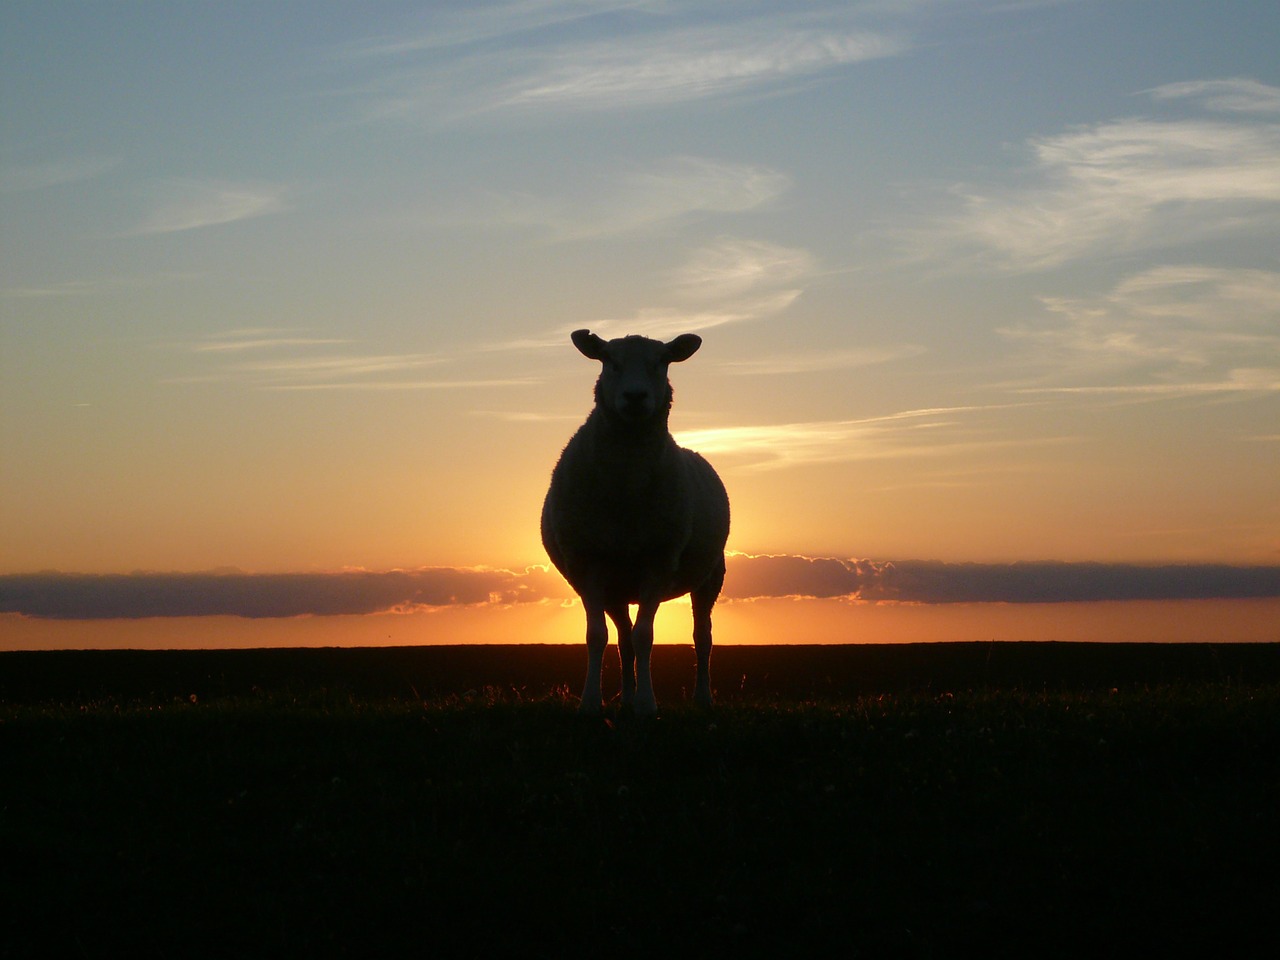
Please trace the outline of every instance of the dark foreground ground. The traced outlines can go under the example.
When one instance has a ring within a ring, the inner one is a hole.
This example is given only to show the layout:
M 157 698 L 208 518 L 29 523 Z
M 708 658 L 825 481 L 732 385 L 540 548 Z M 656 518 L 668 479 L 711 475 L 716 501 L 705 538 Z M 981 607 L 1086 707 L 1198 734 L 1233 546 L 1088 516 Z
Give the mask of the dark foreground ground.
M 684 703 L 693 657 L 685 648 L 661 648 L 654 671 L 663 716 L 653 722 L 580 720 L 572 712 L 584 654 L 575 648 L 529 647 L 0 654 L 0 956 L 440 956 L 605 954 L 686 956 L 1039 957 L 1276 955 L 1280 937 L 1280 646 L 953 644 L 851 647 L 721 648 L 713 665 L 720 706 L 710 715 Z

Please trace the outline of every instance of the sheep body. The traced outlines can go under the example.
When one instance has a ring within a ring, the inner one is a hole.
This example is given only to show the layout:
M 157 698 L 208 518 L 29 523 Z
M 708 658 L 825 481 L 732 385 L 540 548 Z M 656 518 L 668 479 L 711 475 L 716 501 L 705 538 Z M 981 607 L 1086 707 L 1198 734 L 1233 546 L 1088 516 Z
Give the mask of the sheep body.
M 705 458 L 676 444 L 667 427 L 672 394 L 667 375 L 668 364 L 689 358 L 702 342 L 689 333 L 668 343 L 635 336 L 606 341 L 584 330 L 574 332 L 573 342 L 586 357 L 602 362 L 592 413 L 567 444 L 554 470 L 542 511 L 541 536 L 550 559 L 582 599 L 587 621 L 588 670 L 580 709 L 590 714 L 602 710 L 600 667 L 608 636 L 605 615 L 615 623 L 622 669 L 622 703 L 642 715 L 656 712 L 649 665 L 654 617 L 661 602 L 691 594 L 697 667 L 695 701 L 710 706 L 711 611 L 724 580 L 724 549 L 729 529 L 729 501 L 722 482 Z M 639 605 L 634 625 L 628 607 Z

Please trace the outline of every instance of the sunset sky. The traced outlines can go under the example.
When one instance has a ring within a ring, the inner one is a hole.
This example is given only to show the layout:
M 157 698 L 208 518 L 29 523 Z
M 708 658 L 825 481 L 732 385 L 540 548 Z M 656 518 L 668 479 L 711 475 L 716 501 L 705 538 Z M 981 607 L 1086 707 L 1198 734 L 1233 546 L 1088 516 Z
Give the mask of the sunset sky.
M 734 505 L 730 571 L 717 623 L 717 642 L 869 642 L 888 639 L 1280 639 L 1280 7 L 1270 0 L 880 0 L 798 3 L 531 0 L 491 3 L 9 2 L 0 11 L 0 647 L 579 640 L 582 619 L 538 542 L 538 512 L 552 465 L 589 408 L 596 367 L 569 344 L 569 331 L 704 337 L 700 353 L 674 369 L 673 432 L 717 465 Z M 687 641 L 687 607 L 664 611 L 663 639 Z

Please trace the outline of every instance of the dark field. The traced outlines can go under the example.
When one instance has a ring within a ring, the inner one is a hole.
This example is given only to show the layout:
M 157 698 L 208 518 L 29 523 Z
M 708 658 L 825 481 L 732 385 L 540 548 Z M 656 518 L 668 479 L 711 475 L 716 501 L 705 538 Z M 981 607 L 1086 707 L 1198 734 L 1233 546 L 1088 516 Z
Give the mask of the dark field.
M 711 714 L 685 704 L 693 652 L 664 646 L 654 653 L 660 719 L 582 721 L 572 712 L 585 654 L 576 646 L 0 654 L 0 956 L 438 956 L 603 954 L 681 956 L 1045 957 L 1273 954 L 1280 944 L 1280 645 L 945 644 L 913 646 L 718 648 L 712 665 L 720 706 Z

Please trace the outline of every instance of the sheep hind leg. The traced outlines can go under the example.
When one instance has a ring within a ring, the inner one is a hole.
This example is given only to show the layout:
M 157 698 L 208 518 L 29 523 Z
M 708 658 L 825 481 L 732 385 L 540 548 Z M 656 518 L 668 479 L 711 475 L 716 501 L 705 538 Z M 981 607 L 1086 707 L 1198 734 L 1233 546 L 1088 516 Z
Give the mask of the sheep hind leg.
M 635 623 L 631 633 L 631 642 L 635 656 L 636 676 L 636 686 L 633 707 L 635 715 L 639 717 L 654 717 L 657 712 L 656 700 L 654 694 L 651 673 L 651 654 L 654 638 L 654 621 L 660 601 L 647 601 L 640 604 Z
M 636 687 L 635 654 L 631 638 L 632 626 L 628 605 L 622 604 L 617 607 L 608 609 L 607 613 L 614 623 L 617 631 L 620 669 L 621 669 L 621 705 L 625 710 L 633 707 Z
M 710 681 L 710 659 L 712 648 L 712 609 L 718 597 L 724 579 L 724 564 L 722 560 L 718 569 L 710 578 L 691 593 L 691 600 L 693 619 L 693 636 L 696 659 L 696 673 L 694 699 L 696 704 L 703 707 L 711 707 L 713 703 Z
M 603 709 L 601 669 L 603 654 L 608 642 L 608 632 L 603 608 L 594 604 L 589 604 L 584 600 L 587 621 L 586 638 L 588 657 L 587 672 L 578 713 L 584 715 L 600 715 Z

